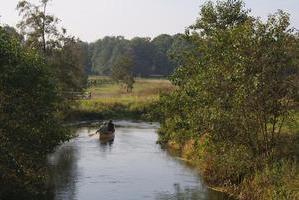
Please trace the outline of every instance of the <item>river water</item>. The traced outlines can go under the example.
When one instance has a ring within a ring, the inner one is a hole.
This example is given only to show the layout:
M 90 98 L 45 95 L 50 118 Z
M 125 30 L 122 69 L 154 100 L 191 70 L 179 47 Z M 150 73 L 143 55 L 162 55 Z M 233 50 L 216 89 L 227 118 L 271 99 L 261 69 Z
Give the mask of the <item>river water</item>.
M 89 136 L 90 134 L 95 132 L 96 128 L 92 127 L 83 127 L 76 129 L 77 137 L 62 145 L 52 154 L 48 158 L 49 167 L 51 172 L 50 183 L 52 194 L 52 199 L 59 200 L 163 200 L 220 200 L 229 199 L 223 194 L 215 192 L 207 188 L 201 179 L 197 171 L 186 165 L 186 163 L 178 158 L 170 155 L 156 143 L 158 137 L 156 132 L 159 124 L 127 121 L 116 121 L 116 136 L 113 142 L 100 142 L 97 135 Z

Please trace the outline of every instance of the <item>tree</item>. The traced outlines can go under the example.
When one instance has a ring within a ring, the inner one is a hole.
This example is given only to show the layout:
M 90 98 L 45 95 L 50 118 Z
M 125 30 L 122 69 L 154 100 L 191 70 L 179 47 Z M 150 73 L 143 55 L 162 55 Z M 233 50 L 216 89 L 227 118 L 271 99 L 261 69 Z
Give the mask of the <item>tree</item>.
M 165 76 L 169 75 L 173 73 L 174 69 L 177 65 L 177 61 L 174 62 L 170 57 L 170 52 L 177 52 L 182 51 L 188 47 L 186 40 L 177 36 L 178 35 L 172 36 L 164 34 L 158 36 L 152 40 L 150 38 L 146 38 L 136 37 L 130 40 L 126 40 L 125 38 L 120 36 L 116 37 L 106 37 L 88 45 L 92 46 L 91 53 L 92 55 L 91 60 L 92 68 L 91 72 L 95 74 L 106 75 L 110 75 L 111 73 L 112 66 L 117 62 L 118 58 L 125 54 L 131 54 L 134 61 L 134 76 L 141 76 L 145 77 L 153 75 L 158 75 Z M 171 44 L 174 42 L 175 46 Z
M 127 92 L 131 92 L 133 88 L 134 80 L 133 71 L 134 63 L 132 57 L 129 56 L 131 55 L 125 55 L 127 56 L 120 57 L 113 67 L 112 68 L 112 78 L 117 82 L 123 84 Z
M 0 190 L 0 199 L 14 199 L 18 198 L 27 199 L 31 199 L 42 194 L 42 189 L 45 183 L 45 169 L 43 164 L 48 153 L 52 151 L 59 144 L 69 139 L 70 135 L 68 129 L 63 126 L 61 122 L 61 105 L 63 102 L 59 94 L 59 89 L 57 83 L 52 75 L 50 67 L 45 63 L 43 58 L 36 51 L 23 47 L 17 39 L 0 27 L 0 127 L 0 169 L 1 173 Z
M 170 74 L 174 71 L 174 66 L 170 59 L 169 60 L 168 53 L 167 53 L 171 47 L 173 42 L 173 37 L 169 35 L 165 34 L 162 34 L 153 39 L 151 42 L 154 48 L 153 65 L 154 67 L 153 72 L 157 74 L 166 76 Z
M 92 53 L 94 46 L 89 44 L 90 43 L 85 42 L 81 42 L 83 41 L 79 42 L 82 50 L 83 57 L 85 69 L 85 73 L 87 74 L 91 74 L 92 67 L 91 56 L 92 58 Z
M 62 28 L 62 32 L 58 30 L 58 25 L 59 19 L 54 16 L 47 13 L 47 7 L 50 1 L 51 0 L 40 0 L 40 4 L 38 5 L 33 4 L 25 0 L 23 0 L 18 3 L 17 8 L 22 19 L 17 26 L 20 28 L 21 32 L 25 37 L 25 42 L 26 46 L 40 51 L 45 57 L 47 64 L 51 65 L 56 77 L 59 81 L 64 94 L 70 91 L 81 91 L 87 83 L 87 78 L 85 69 L 87 64 L 83 58 L 84 54 L 82 43 L 71 36 L 66 36 L 66 30 Z
M 132 57 L 134 61 L 134 74 L 136 75 L 143 76 L 147 76 L 153 73 L 153 53 L 154 51 L 150 38 L 146 38 L 134 37 L 130 42 L 131 53 L 133 57 Z
M 16 39 L 21 42 L 24 42 L 24 37 L 20 34 L 19 34 L 15 28 L 7 25 L 3 26 L 5 27 L 2 27 L 4 31 L 10 35 L 11 35 L 11 37 Z
M 67 92 L 81 91 L 87 83 L 87 77 L 85 69 L 86 68 L 85 64 L 84 51 L 81 41 L 72 37 L 64 37 L 63 40 L 63 44 L 62 48 L 56 49 L 52 51 L 51 55 L 49 55 L 47 60 L 49 65 L 50 65 L 54 71 L 55 77 L 59 80 L 59 84 L 62 91 Z
M 184 65 L 178 68 L 172 78 L 172 83 L 179 87 L 176 92 L 165 99 L 163 109 L 164 120 L 163 124 L 166 138 L 173 137 L 173 132 L 178 132 L 177 137 L 186 139 L 207 133 L 214 141 L 232 143 L 245 146 L 253 157 L 265 154 L 269 155 L 278 143 L 281 133 L 281 129 L 290 111 L 290 102 L 294 101 L 298 89 L 295 84 L 294 73 L 298 67 L 298 56 L 293 52 L 298 52 L 297 40 L 293 30 L 288 28 L 289 24 L 289 18 L 287 14 L 281 11 L 269 17 L 268 21 L 264 23 L 248 15 L 248 11 L 244 7 L 243 1 L 229 0 L 215 4 L 209 2 L 202 7 L 200 16 L 194 25 L 187 30 L 187 36 L 195 48 L 188 56 Z
M 21 17 L 22 15 L 22 19 L 17 26 L 21 30 L 22 34 L 26 36 L 26 43 L 32 48 L 41 50 L 45 55 L 49 47 L 53 48 L 60 44 L 58 44 L 57 39 L 62 35 L 58 30 L 57 25 L 60 20 L 53 15 L 47 14 L 47 7 L 50 0 L 40 0 L 40 5 L 36 5 L 29 2 L 25 0 L 20 0 L 17 6 L 17 8 Z M 65 33 L 65 29 L 62 29 L 63 34 Z
M 172 65 L 172 71 L 169 73 L 172 74 L 175 70 L 175 69 L 182 65 L 184 65 L 185 62 L 186 64 L 186 60 L 189 56 L 189 54 L 192 54 L 195 49 L 196 49 L 194 45 L 191 41 L 186 35 L 182 34 L 177 34 L 173 36 L 173 41 L 170 48 L 167 51 L 167 55 Z
M 101 40 L 101 39 L 92 44 L 93 48 L 92 56 L 91 60 L 92 66 L 92 71 L 94 74 L 107 75 L 111 75 L 111 71 L 112 67 L 122 55 L 128 52 L 129 46 L 129 41 L 124 38 L 124 37 L 119 36 L 117 37 L 106 37 Z

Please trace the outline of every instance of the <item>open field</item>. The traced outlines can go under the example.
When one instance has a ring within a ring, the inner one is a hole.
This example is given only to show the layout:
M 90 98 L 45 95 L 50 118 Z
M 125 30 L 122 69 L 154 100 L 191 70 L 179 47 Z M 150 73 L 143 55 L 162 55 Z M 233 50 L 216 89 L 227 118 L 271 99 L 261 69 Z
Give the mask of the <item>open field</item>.
M 108 77 L 97 76 L 93 76 L 89 78 L 89 87 L 85 90 L 91 93 L 91 99 L 78 100 L 76 105 L 74 107 L 72 114 L 77 118 L 89 119 L 108 118 L 122 118 L 127 117 L 134 118 L 138 119 L 143 117 L 148 107 L 149 107 L 155 102 L 159 99 L 159 94 L 169 92 L 175 88 L 171 85 L 170 81 L 163 79 L 146 79 L 140 78 L 136 79 L 132 93 L 127 93 L 121 86 L 121 85 L 114 82 Z
M 149 98 L 154 98 L 159 95 L 158 94 L 162 92 L 166 92 L 172 89 L 173 89 L 173 87 L 169 81 L 164 79 L 136 79 L 133 90 L 131 93 L 127 93 L 120 85 L 114 82 L 110 79 L 106 77 L 99 77 L 96 79 L 96 77 L 92 77 L 91 80 L 96 80 L 100 80 L 100 84 L 95 84 L 91 86 L 87 89 L 87 92 L 91 92 L 92 96 L 92 99 L 104 99 L 115 98 L 119 100 L 131 98 L 135 98 L 133 99 L 139 98 L 143 99 L 144 97 Z

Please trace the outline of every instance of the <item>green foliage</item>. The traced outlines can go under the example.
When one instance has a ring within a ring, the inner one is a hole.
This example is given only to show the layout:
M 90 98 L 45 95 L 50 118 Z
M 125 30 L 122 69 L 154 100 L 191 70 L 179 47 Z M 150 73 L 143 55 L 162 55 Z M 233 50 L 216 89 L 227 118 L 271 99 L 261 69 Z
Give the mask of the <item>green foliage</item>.
M 82 91 L 87 84 L 87 75 L 85 69 L 85 63 L 86 61 L 84 57 L 84 50 L 82 46 L 82 42 L 71 37 L 67 37 L 63 39 L 64 45 L 59 49 L 53 49 L 51 54 L 47 56 L 47 62 L 51 67 L 56 79 L 58 80 L 61 90 L 65 92 Z
M 258 169 L 263 169 L 268 163 L 274 163 L 283 157 L 292 160 L 297 156 L 293 150 L 297 145 L 286 141 L 292 140 L 297 142 L 298 132 L 288 133 L 284 132 L 283 128 L 289 120 L 291 111 L 297 105 L 298 95 L 298 53 L 298 37 L 293 29 L 289 28 L 289 15 L 281 11 L 269 16 L 267 21 L 263 22 L 249 15 L 249 11 L 244 8 L 244 2 L 237 0 L 228 0 L 215 3 L 209 2 L 202 6 L 200 16 L 194 25 L 190 26 L 186 33 L 187 40 L 192 42 L 193 49 L 185 53 L 185 57 L 171 79 L 172 83 L 177 86 L 177 90 L 171 94 L 162 96 L 158 107 L 154 113 L 158 116 L 161 122 L 161 141 L 165 143 L 172 141 L 180 144 L 184 144 L 193 139 L 198 140 L 207 135 L 210 139 L 208 147 L 202 150 L 199 157 L 205 157 L 201 163 L 208 163 L 203 169 L 205 175 L 210 183 L 223 185 L 238 186 L 248 176 Z M 282 148 L 283 144 L 287 145 Z
M 58 38 L 62 35 L 58 30 L 57 25 L 60 20 L 53 15 L 47 14 L 47 7 L 50 0 L 40 0 L 39 5 L 33 4 L 26 0 L 20 0 L 17 6 L 17 10 L 19 11 L 19 15 L 22 16 L 22 19 L 17 26 L 21 29 L 22 33 L 26 38 L 26 43 L 30 48 L 34 48 L 44 53 L 48 52 L 48 48 L 53 48 L 59 45 L 57 42 L 57 38 Z M 65 30 L 62 31 L 65 32 Z
M 92 65 L 91 61 L 93 45 L 89 45 L 87 42 L 83 42 L 79 41 L 79 44 L 81 48 L 83 61 L 83 65 L 85 66 L 85 74 L 91 74 Z
M 224 30 L 233 28 L 243 24 L 251 18 L 248 14 L 249 14 L 249 10 L 245 9 L 243 0 L 226 0 L 224 1 L 219 1 L 215 4 L 211 1 L 209 1 L 203 5 L 201 9 L 200 16 L 194 25 L 190 26 L 190 29 L 186 32 L 194 31 L 194 35 L 195 33 L 199 33 L 203 36 L 215 36 L 219 30 Z
M 91 57 L 92 69 L 92 73 L 96 74 L 105 75 L 110 75 L 112 66 L 113 66 L 118 58 L 122 55 L 128 51 L 129 47 L 128 41 L 124 39 L 125 38 L 120 36 L 118 37 L 106 37 L 101 40 L 99 40 L 94 43 L 90 44 L 92 47 Z
M 4 27 L 3 25 L 3 30 L 9 34 L 9 35 L 17 40 L 22 41 L 24 41 L 24 37 L 20 34 L 18 32 L 15 28 L 7 25 L 5 25 Z
M 123 84 L 127 92 L 131 92 L 133 88 L 134 81 L 133 72 L 134 63 L 133 60 L 130 55 L 128 55 L 126 56 L 120 57 L 119 59 L 112 68 L 112 79 L 113 79 L 118 83 L 119 83 Z
M 133 55 L 134 63 L 134 74 L 138 75 L 139 76 L 145 76 L 153 73 L 151 66 L 153 66 L 153 59 L 152 57 L 154 53 L 154 49 L 152 44 L 151 43 L 150 38 L 144 38 L 136 37 L 131 40 L 130 41 L 130 46 L 131 50 L 130 50 L 132 57 Z
M 19 28 L 25 39 L 23 42 L 26 47 L 37 50 L 45 56 L 47 64 L 51 65 L 53 74 L 59 82 L 60 87 L 64 92 L 81 91 L 87 83 L 87 78 L 86 73 L 90 67 L 89 59 L 90 59 L 88 48 L 83 42 L 70 36 L 67 36 L 64 28 L 60 31 L 58 27 L 59 19 L 54 16 L 47 13 L 47 7 L 50 1 L 51 0 L 40 0 L 39 4 L 37 5 L 25 0 L 22 0 L 18 2 L 17 8 L 22 19 L 17 26 Z
M 232 4 L 228 3 L 221 3 L 214 8 L 210 2 L 202 8 L 203 15 L 191 29 L 194 33 L 189 36 L 197 46 L 198 54 L 190 55 L 189 61 L 185 66 L 178 69 L 172 79 L 173 83 L 179 86 L 178 90 L 166 100 L 173 102 L 174 106 L 167 106 L 166 115 L 176 113 L 179 119 L 177 123 L 179 129 L 191 129 L 199 133 L 209 132 L 215 140 L 234 140 L 238 143 L 249 146 L 253 153 L 269 152 L 276 143 L 281 132 L 281 127 L 289 113 L 290 102 L 295 96 L 297 91 L 294 85 L 294 74 L 286 73 L 297 67 L 296 58 L 293 53 L 296 49 L 296 38 L 288 28 L 288 16 L 282 12 L 277 13 L 269 18 L 266 24 L 248 17 L 246 22 L 242 16 L 247 12 L 241 8 L 242 4 L 237 0 L 234 5 L 239 13 L 227 15 L 218 13 L 229 9 L 226 7 Z M 204 20 L 216 17 L 223 16 L 224 19 L 216 19 L 222 23 L 218 27 L 210 29 L 209 23 L 215 24 Z M 226 26 L 222 26 L 223 21 L 230 23 Z M 235 19 L 230 18 L 235 15 Z
M 17 194 L 21 197 L 24 191 L 24 199 L 34 198 L 30 195 L 37 194 L 44 180 L 44 173 L 43 164 L 46 154 L 52 151 L 54 147 L 69 138 L 69 133 L 61 124 L 61 120 L 59 111 L 62 103 L 56 83 L 50 72 L 49 66 L 45 64 L 44 59 L 35 52 L 25 48 L 13 37 L 8 34 L 0 27 L 0 131 L 0 172 L 1 176 L 0 187 L 0 199 L 12 198 Z M 14 188 L 13 192 L 10 187 Z
M 171 47 L 168 49 L 167 54 L 170 59 L 173 66 L 173 71 L 178 67 L 182 65 L 188 60 L 189 54 L 190 54 L 196 49 L 195 47 L 189 39 L 189 38 L 182 34 L 177 34 L 173 36 L 173 41 Z
M 179 64 L 179 60 L 173 60 L 171 54 L 189 49 L 190 44 L 186 39 L 179 34 L 172 36 L 166 34 L 162 34 L 153 39 L 147 38 L 136 37 L 130 40 L 126 40 L 125 38 L 120 36 L 116 37 L 106 37 L 97 41 L 94 43 L 89 44 L 90 48 L 91 60 L 92 67 L 91 71 L 93 74 L 104 75 L 111 75 L 112 71 L 112 68 L 122 55 L 131 54 L 134 61 L 134 75 L 145 77 L 153 75 L 167 76 L 170 75 Z

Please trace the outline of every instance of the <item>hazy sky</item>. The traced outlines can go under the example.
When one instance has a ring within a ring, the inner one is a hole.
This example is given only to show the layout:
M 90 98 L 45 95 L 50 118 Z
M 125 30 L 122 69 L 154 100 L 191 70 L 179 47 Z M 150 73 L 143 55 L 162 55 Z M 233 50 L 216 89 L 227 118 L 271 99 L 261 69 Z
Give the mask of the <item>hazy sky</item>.
M 61 19 L 63 26 L 67 28 L 70 33 L 79 37 L 83 40 L 91 42 L 108 35 L 122 35 L 128 38 L 136 36 L 146 37 L 145 36 L 153 37 L 163 33 L 173 34 L 183 32 L 185 28 L 193 23 L 198 15 L 200 5 L 204 4 L 205 0 L 54 0 L 50 3 L 49 12 Z M 299 4 L 298 0 L 246 0 L 246 7 L 252 9 L 252 13 L 256 16 L 260 16 L 264 19 L 269 14 L 274 12 L 278 9 L 283 9 L 291 14 L 292 26 L 299 28 Z M 15 8 L 17 4 L 18 0 L 0 0 L 0 22 L 6 24 L 15 25 L 19 19 L 17 12 Z M 37 2 L 37 0 L 33 0 L 30 2 Z

